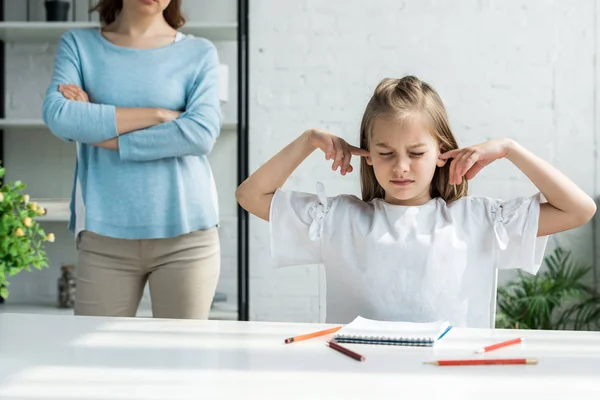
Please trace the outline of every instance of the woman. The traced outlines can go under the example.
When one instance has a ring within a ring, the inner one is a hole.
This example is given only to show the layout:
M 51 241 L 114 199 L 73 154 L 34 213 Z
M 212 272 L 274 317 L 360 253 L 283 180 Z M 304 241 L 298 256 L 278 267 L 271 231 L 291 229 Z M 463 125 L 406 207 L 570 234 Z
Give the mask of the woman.
M 78 259 L 76 315 L 135 316 L 145 285 L 149 281 L 153 317 L 207 319 L 220 272 L 220 252 L 216 190 L 207 157 L 220 131 L 221 121 L 218 80 L 218 56 L 215 46 L 207 40 L 183 34 L 176 30 L 184 24 L 180 0 L 101 0 L 94 10 L 99 12 L 103 28 L 77 29 L 66 32 L 59 42 L 55 59 L 54 74 L 43 104 L 43 117 L 50 130 L 59 138 L 77 143 L 77 160 L 72 194 L 70 227 L 77 239 Z

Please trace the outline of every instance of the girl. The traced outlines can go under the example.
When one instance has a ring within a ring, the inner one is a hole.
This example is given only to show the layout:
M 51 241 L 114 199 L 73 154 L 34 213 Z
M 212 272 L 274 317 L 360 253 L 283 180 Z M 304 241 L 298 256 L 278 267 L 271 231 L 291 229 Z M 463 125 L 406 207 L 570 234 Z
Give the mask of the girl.
M 64 34 L 58 45 L 53 76 L 43 104 L 43 117 L 50 130 L 62 140 L 77 142 L 77 161 L 72 195 L 70 228 L 77 237 L 78 259 L 76 315 L 135 316 L 145 285 L 149 281 L 153 317 L 207 319 L 220 271 L 220 252 L 216 190 L 207 157 L 220 131 L 221 112 L 218 94 L 218 56 L 215 46 L 207 40 L 183 34 L 178 31 L 185 21 L 181 13 L 181 0 L 101 0 L 96 7 L 103 24 L 102 28 L 76 29 Z
M 251 213 L 270 222 L 272 252 L 277 266 L 324 264 L 327 278 L 327 322 L 346 323 L 358 316 L 375 319 L 423 322 L 444 319 L 463 327 L 494 327 L 496 295 L 496 268 L 519 268 L 534 274 L 540 267 L 548 235 L 580 226 L 591 219 L 597 209 L 594 201 L 560 172 L 510 139 L 499 139 L 460 149 L 452 133 L 442 100 L 430 85 L 410 75 L 401 79 L 385 79 L 377 86 L 365 110 L 360 131 L 360 149 L 329 133 L 314 128 L 306 131 L 249 177 L 238 189 L 236 194 L 239 204 Z M 320 183 L 316 195 L 280 190 L 281 186 L 300 163 L 317 148 L 323 151 L 327 160 L 333 160 L 332 168 L 344 175 L 355 170 L 350 162 L 353 155 L 361 157 L 362 200 L 348 194 L 327 198 Z M 467 196 L 467 183 L 485 166 L 502 157 L 510 160 L 537 186 L 548 202 L 542 200 L 541 195 L 504 201 Z

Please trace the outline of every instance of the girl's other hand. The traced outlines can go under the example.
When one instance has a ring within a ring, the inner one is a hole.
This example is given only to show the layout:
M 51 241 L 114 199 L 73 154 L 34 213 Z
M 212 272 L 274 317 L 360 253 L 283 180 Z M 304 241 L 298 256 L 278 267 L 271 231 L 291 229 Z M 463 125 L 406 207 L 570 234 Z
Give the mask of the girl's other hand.
M 311 145 L 322 150 L 325 154 L 326 160 L 333 160 L 332 168 L 335 172 L 339 167 L 341 175 L 345 175 L 345 174 L 353 171 L 353 167 L 350 163 L 353 155 L 365 157 L 369 157 L 369 151 L 350 145 L 343 139 L 323 130 L 317 129 L 311 129 L 309 132 L 309 140 Z
M 451 150 L 440 155 L 438 159 L 445 160 L 452 159 L 450 167 L 450 180 L 449 184 L 461 184 L 463 176 L 468 180 L 473 179 L 484 167 L 496 160 L 506 157 L 508 153 L 510 143 L 509 139 L 494 139 L 472 146 L 470 146 L 460 149 Z

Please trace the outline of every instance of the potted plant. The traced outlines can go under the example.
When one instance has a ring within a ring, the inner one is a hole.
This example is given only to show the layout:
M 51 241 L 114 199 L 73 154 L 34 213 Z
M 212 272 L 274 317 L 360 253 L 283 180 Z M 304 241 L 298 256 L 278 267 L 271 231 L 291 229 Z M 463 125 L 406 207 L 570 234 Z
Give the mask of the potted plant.
M 68 21 L 68 14 L 70 6 L 70 2 L 63 0 L 45 0 L 46 18 L 47 21 Z
M 553 330 L 563 329 L 586 330 L 595 330 L 600 329 L 600 295 L 597 290 L 583 283 L 582 279 L 591 271 L 592 267 L 571 260 L 571 253 L 566 251 L 559 247 L 555 249 L 551 255 L 544 258 L 547 270 L 536 275 L 526 275 L 519 271 L 519 278 L 498 289 L 498 310 L 496 321 L 496 328 L 536 329 Z
M 9 284 L 8 278 L 17 274 L 24 270 L 31 271 L 31 267 L 39 270 L 49 265 L 45 251 L 45 242 L 54 242 L 55 238 L 53 233 L 46 234 L 40 225 L 34 219 L 45 214 L 45 210 L 34 202 L 29 202 L 29 196 L 22 193 L 26 186 L 23 182 L 17 181 L 13 183 L 9 182 L 0 184 L 0 296 L 4 299 L 8 298 L 9 292 L 8 288 Z M 0 164 L 0 180 L 4 179 L 5 169 Z

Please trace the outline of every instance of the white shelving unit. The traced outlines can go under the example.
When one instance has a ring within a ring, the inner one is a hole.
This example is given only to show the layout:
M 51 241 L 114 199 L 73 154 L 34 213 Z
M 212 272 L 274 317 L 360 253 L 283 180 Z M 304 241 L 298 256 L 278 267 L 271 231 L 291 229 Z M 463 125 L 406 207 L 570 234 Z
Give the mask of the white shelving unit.
M 68 30 L 82 28 L 99 28 L 100 24 L 96 22 L 62 22 L 0 21 L 0 39 L 6 43 L 57 43 L 60 37 Z M 238 27 L 236 22 L 213 23 L 189 21 L 179 30 L 186 34 L 190 34 L 213 41 L 236 41 L 238 36 Z M 69 199 L 55 198 L 34 198 L 30 199 L 46 209 L 46 214 L 35 219 L 41 222 L 67 222 L 70 217 Z M 0 118 L 0 130 L 5 131 L 3 135 L 12 134 L 18 135 L 20 131 L 39 131 L 42 135 L 48 128 L 41 118 Z M 9 301 L 5 304 L 0 304 L 0 313 L 59 313 L 72 314 L 73 310 L 57 308 L 54 304 L 42 304 L 38 303 L 28 304 L 19 303 L 15 304 Z M 234 304 L 224 303 L 215 303 L 210 314 L 210 319 L 234 320 L 238 318 L 237 308 Z M 237 123 L 229 121 L 223 124 L 221 134 L 237 132 Z M 146 317 L 151 317 L 151 311 L 148 307 L 141 304 L 137 316 Z M 4 139 L 0 134 L 0 140 Z
M 8 42 L 13 41 L 26 42 L 57 41 L 67 30 L 83 28 L 96 28 L 101 26 L 96 22 L 0 22 L 0 40 Z M 231 40 L 237 40 L 237 24 L 233 23 L 213 23 L 188 22 L 180 30 L 184 33 L 204 37 L 212 41 Z

